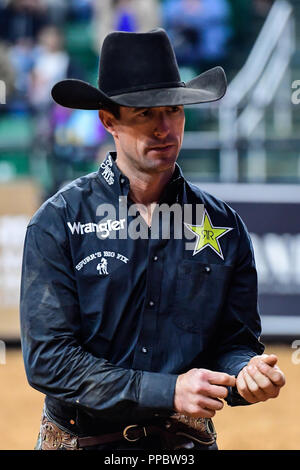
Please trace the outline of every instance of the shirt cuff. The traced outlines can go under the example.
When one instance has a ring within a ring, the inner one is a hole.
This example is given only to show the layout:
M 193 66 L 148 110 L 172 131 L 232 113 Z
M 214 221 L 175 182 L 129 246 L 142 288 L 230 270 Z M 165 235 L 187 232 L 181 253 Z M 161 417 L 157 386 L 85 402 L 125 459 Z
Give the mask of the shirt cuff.
M 247 402 L 238 392 L 236 388 L 237 387 L 229 387 L 228 392 L 226 399 L 228 405 L 233 407 L 236 406 L 242 406 L 249 405 L 252 403 Z
M 178 375 L 165 374 L 148 372 L 144 371 L 142 376 L 140 388 L 139 405 L 140 407 L 153 409 L 153 412 L 166 411 L 174 411 L 174 399 L 175 387 Z
M 250 403 L 245 400 L 238 392 L 236 387 L 228 387 L 228 394 L 226 398 L 226 401 L 229 406 L 241 406 L 250 405 Z M 235 370 L 235 377 L 237 377 L 239 372 L 247 365 L 249 361 L 247 363 L 246 361 L 241 364 L 239 364 L 239 368 Z

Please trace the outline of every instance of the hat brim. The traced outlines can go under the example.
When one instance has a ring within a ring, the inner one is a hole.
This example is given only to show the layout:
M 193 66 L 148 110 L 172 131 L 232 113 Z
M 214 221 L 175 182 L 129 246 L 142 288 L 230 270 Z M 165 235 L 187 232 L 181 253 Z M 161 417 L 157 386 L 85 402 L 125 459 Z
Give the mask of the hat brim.
M 225 94 L 227 87 L 226 75 L 222 67 L 218 66 L 208 70 L 186 83 L 184 87 L 178 87 L 151 89 L 129 92 L 117 95 L 108 96 L 102 91 L 86 82 L 75 79 L 68 79 L 58 82 L 52 89 L 51 93 L 55 102 L 65 107 L 76 109 L 97 110 L 113 102 L 126 107 L 134 107 L 141 108 L 167 106 L 199 104 L 216 101 L 222 98 Z

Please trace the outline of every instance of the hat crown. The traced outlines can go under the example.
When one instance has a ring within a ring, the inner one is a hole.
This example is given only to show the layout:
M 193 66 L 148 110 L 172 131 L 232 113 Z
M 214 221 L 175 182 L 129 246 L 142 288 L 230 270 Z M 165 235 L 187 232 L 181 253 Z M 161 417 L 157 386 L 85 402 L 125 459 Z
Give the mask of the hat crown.
M 105 39 L 103 43 L 100 59 L 98 85 L 100 90 L 109 96 L 114 96 L 126 92 L 142 90 L 153 88 L 181 86 L 180 75 L 175 55 L 169 39 L 166 33 L 163 29 L 159 28 L 146 33 L 111 32 Z

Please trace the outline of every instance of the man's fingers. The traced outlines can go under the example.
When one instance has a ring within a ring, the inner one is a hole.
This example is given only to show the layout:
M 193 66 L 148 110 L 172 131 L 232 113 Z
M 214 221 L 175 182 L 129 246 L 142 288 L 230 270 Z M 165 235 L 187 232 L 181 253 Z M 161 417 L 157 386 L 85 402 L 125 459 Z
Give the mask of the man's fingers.
M 198 405 L 194 403 L 195 404 L 189 404 L 184 411 L 184 414 L 194 417 L 202 417 L 211 418 L 216 414 L 216 410 L 211 409 L 207 408 L 204 406 Z
M 249 375 L 256 383 L 260 389 L 270 397 L 272 396 L 276 396 L 278 387 L 270 380 L 268 376 L 262 373 L 257 367 L 253 365 L 248 365 L 246 369 Z
M 270 366 L 271 367 L 275 366 L 278 360 L 277 356 L 274 354 L 269 354 L 271 355 L 265 354 L 261 354 L 263 355 L 259 355 L 252 357 L 250 361 L 249 360 L 249 364 L 254 364 L 255 366 L 258 362 L 262 362 Z
M 278 359 L 276 355 L 274 354 L 267 355 L 265 354 L 261 356 L 261 360 L 267 364 L 272 367 L 277 363 Z
M 215 410 L 207 409 L 203 409 L 201 412 L 201 414 L 197 413 L 193 416 L 198 417 L 200 417 L 211 418 L 215 416 L 216 412 Z
M 236 382 L 236 378 L 235 377 L 225 373 L 217 372 L 210 371 L 208 378 L 208 382 L 213 385 L 217 385 L 230 386 L 234 387 Z
M 257 368 L 260 372 L 268 377 L 271 381 L 271 382 L 277 386 L 282 387 L 285 383 L 285 379 L 284 375 L 281 371 L 277 366 L 271 366 L 266 363 L 260 360 L 257 364 Z
M 253 378 L 248 372 L 246 366 L 243 370 L 243 374 L 244 380 L 250 393 L 254 396 L 256 400 L 263 401 L 267 400 L 267 396 L 264 392 L 259 386 Z
M 178 376 L 175 389 L 174 402 L 174 409 L 189 416 L 200 417 L 211 417 L 215 415 L 216 411 L 221 410 L 224 405 L 221 399 L 225 398 L 228 393 L 226 386 L 235 386 L 236 378 L 225 373 L 217 372 L 204 369 L 198 369 L 194 368 L 185 373 Z
M 207 390 L 203 390 L 203 394 L 210 397 L 214 398 L 218 398 L 222 399 L 226 398 L 228 394 L 228 390 L 226 387 L 218 385 L 214 385 L 208 384 Z
M 241 371 L 238 376 L 236 384 L 239 394 L 246 400 L 250 403 L 256 403 L 258 400 L 250 391 L 244 377 L 243 372 L 244 371 Z
M 224 404 L 221 400 L 217 399 L 213 399 L 208 397 L 201 397 L 201 401 L 199 404 L 203 409 L 217 411 L 222 409 L 224 405 Z
M 278 360 L 277 356 L 273 354 L 268 355 L 264 354 L 264 355 L 253 357 L 249 362 L 240 372 L 237 379 L 237 388 L 239 392 L 245 399 L 251 403 L 255 403 L 259 401 L 265 401 L 270 398 L 274 398 L 278 396 L 280 389 L 285 383 L 285 376 L 276 364 Z

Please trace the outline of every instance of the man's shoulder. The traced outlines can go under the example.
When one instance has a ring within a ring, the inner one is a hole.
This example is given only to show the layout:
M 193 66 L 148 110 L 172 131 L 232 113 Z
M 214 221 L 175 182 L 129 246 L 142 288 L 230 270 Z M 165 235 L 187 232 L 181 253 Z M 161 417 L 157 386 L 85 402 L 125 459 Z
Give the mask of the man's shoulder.
M 204 204 L 204 207 L 209 216 L 214 219 L 214 223 L 218 225 L 230 226 L 236 228 L 238 236 L 245 235 L 249 238 L 249 235 L 247 226 L 240 214 L 228 203 L 219 197 L 216 196 L 196 185 L 189 182 L 188 181 L 188 185 L 191 191 L 192 191 L 198 202 Z
M 238 212 L 226 202 L 219 197 L 216 196 L 196 185 L 189 182 L 188 184 L 189 188 L 192 192 L 198 203 L 204 205 L 205 213 L 207 214 L 211 224 L 216 227 L 231 228 L 232 236 L 238 241 L 242 239 L 247 241 L 243 246 L 249 246 L 250 236 L 247 226 Z
M 237 213 L 227 202 L 222 199 L 203 189 L 199 186 L 191 182 L 187 181 L 188 188 L 193 195 L 197 203 L 200 203 L 204 204 L 205 208 L 215 212 L 223 213 L 224 215 L 236 217 Z
M 69 213 L 75 212 L 78 207 L 90 193 L 93 188 L 95 181 L 101 183 L 97 177 L 98 173 L 95 171 L 71 181 L 63 186 L 52 196 L 47 199 L 39 208 L 32 217 L 29 223 L 29 225 L 39 224 L 41 226 L 45 225 L 49 226 L 56 219 L 64 218 L 67 212 Z

